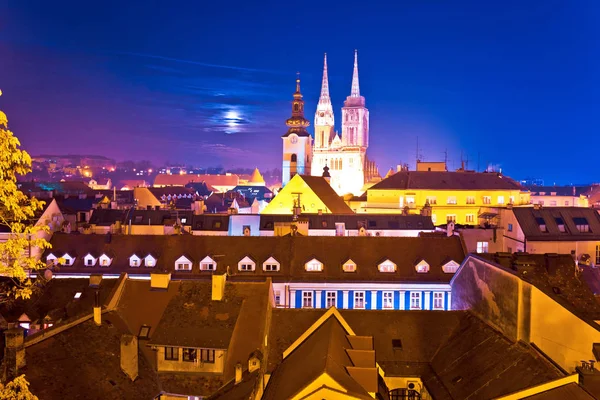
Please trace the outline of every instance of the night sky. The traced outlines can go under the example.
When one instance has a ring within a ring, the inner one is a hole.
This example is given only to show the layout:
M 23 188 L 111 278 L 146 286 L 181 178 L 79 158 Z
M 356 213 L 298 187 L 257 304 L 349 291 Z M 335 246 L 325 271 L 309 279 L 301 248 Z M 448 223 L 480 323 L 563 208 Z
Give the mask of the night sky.
M 547 183 L 579 183 L 600 181 L 596 150 L 600 142 L 600 1 L 480 1 L 416 0 L 392 2 L 257 1 L 85 2 L 9 0 L 0 4 L 0 108 L 7 113 L 11 128 L 31 154 L 100 154 L 119 159 L 183 162 L 199 166 L 250 167 L 269 168 L 280 167 L 282 140 L 297 70 L 301 75 L 307 115 L 312 124 L 319 93 L 324 51 L 328 54 L 331 93 L 338 131 L 342 102 L 350 92 L 354 48 L 358 49 L 361 92 L 365 97 L 371 116 L 370 153 L 382 172 L 401 162 L 414 166 L 417 135 L 424 160 L 443 160 L 447 148 L 450 167 L 459 168 L 462 151 L 470 169 L 493 164 L 515 178 L 544 178 Z

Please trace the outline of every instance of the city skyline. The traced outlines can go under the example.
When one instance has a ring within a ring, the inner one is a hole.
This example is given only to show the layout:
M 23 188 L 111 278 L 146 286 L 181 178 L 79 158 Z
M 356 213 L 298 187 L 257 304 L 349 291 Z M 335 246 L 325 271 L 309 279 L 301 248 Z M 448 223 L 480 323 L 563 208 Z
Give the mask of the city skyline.
M 2 13 L 7 21 L 0 32 L 0 51 L 5 55 L 0 69 L 1 109 L 7 113 L 12 129 L 30 153 L 74 153 L 97 154 L 118 159 L 148 159 L 160 165 L 167 160 L 202 166 L 277 168 L 281 163 L 281 135 L 286 132 L 285 119 L 290 116 L 296 73 L 300 71 L 307 118 L 312 122 L 320 90 L 323 52 L 328 54 L 330 90 L 336 121 L 340 121 L 340 106 L 350 91 L 354 48 L 358 49 L 362 91 L 371 114 L 371 151 L 382 175 L 391 167 L 404 162 L 414 165 L 418 140 L 423 160 L 442 161 L 447 150 L 450 167 L 459 168 L 462 153 L 471 170 L 493 164 L 515 179 L 532 177 L 562 184 L 599 181 L 591 157 L 579 156 L 576 162 L 553 161 L 547 154 L 579 155 L 588 141 L 593 146 L 599 123 L 594 116 L 598 58 L 594 53 L 592 18 L 599 6 L 587 1 L 569 9 L 563 1 L 537 5 L 508 2 L 502 8 L 471 2 L 425 5 L 402 3 L 386 11 L 375 5 L 349 4 L 347 8 L 309 4 L 277 5 L 270 9 L 270 25 L 264 29 L 259 20 L 261 12 L 244 3 L 228 6 L 228 12 L 214 4 L 165 10 L 166 16 L 156 16 L 152 6 L 119 5 L 117 13 L 109 7 L 87 15 L 75 3 L 56 6 L 37 4 L 6 6 Z M 322 24 L 322 16 L 334 12 L 338 18 Z M 360 13 L 364 21 L 352 23 Z

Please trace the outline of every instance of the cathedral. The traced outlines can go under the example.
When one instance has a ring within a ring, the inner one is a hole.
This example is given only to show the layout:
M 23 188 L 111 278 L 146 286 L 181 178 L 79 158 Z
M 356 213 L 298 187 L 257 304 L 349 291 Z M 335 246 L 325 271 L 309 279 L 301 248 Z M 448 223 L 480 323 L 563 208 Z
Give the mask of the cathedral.
M 300 174 L 320 176 L 329 174 L 331 187 L 340 195 L 350 194 L 359 195 L 363 193 L 366 184 L 379 176 L 376 165 L 366 155 L 369 142 L 369 112 L 365 104 L 365 99 L 360 93 L 358 71 L 357 52 L 355 52 L 353 76 L 350 95 L 346 99 L 342 108 L 342 135 L 335 131 L 333 107 L 329 93 L 327 59 L 325 54 L 321 92 L 315 115 L 314 141 L 306 129 L 311 123 L 304 118 L 304 103 L 300 89 L 300 82 L 298 78 L 292 104 L 292 117 L 287 120 L 288 131 L 283 137 L 283 168 L 282 184 L 285 185 L 293 175 Z

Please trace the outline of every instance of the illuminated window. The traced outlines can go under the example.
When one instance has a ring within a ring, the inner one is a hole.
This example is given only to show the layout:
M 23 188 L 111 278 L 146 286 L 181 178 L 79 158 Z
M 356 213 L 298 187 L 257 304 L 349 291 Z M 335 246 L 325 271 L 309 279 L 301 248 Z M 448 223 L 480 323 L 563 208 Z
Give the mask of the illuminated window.
M 207 255 L 200 263 L 200 270 L 203 271 L 214 271 L 216 268 L 216 263 L 213 259 L 208 256 Z
M 483 204 L 491 204 L 491 196 L 483 196 Z
M 255 263 L 250 257 L 246 256 L 238 263 L 238 269 L 241 271 L 254 271 L 255 269 Z
M 350 259 L 343 264 L 343 271 L 346 272 L 355 272 L 357 268 L 356 264 Z
M 566 230 L 565 226 L 564 221 L 561 217 L 556 217 L 555 220 L 556 223 L 558 228 L 559 232 L 563 232 L 562 233 L 566 232 Z
M 427 195 L 426 200 L 430 205 L 434 205 L 437 204 L 437 200 L 436 196 L 428 196 Z
M 214 363 L 215 361 L 215 350 L 213 349 L 200 349 L 200 362 L 205 363 Z
M 112 259 L 105 254 L 102 254 L 99 259 L 100 261 L 100 265 L 104 267 L 110 266 Z
M 272 257 L 268 258 L 263 264 L 263 270 L 265 271 L 272 272 L 279 271 L 280 267 L 280 266 L 279 262 Z
M 165 360 L 175 360 L 175 361 L 179 360 L 179 348 L 173 347 L 165 347 L 165 354 L 164 356 Z
M 577 217 L 572 219 L 575 224 L 577 229 L 580 233 L 589 232 L 590 232 L 590 230 L 588 222 L 586 218 L 582 217 Z
M 434 292 L 433 295 L 433 309 L 436 310 L 444 309 L 444 293 L 442 292 Z
M 337 292 L 333 291 L 329 291 L 327 292 L 326 293 L 326 307 L 328 308 L 335 307 L 336 305 L 337 296 Z
M 474 221 L 474 214 L 466 214 L 465 218 L 465 222 L 468 223 L 473 223 Z
M 447 204 L 451 204 L 453 205 L 457 204 L 457 201 L 456 196 L 448 196 L 447 200 Z
M 396 271 L 396 264 L 391 261 L 388 259 L 378 265 L 379 272 L 392 273 Z
M 504 196 L 498 196 L 497 201 L 498 199 L 498 204 L 502 205 L 503 203 L 504 205 L 505 200 Z
M 471 204 L 469 205 L 475 204 L 475 197 L 473 196 L 467 196 L 466 199 L 466 204 Z
M 365 307 L 365 292 L 354 292 L 354 309 L 364 309 Z
M 510 205 L 514 204 L 515 200 L 515 197 L 513 196 L 509 196 L 509 204 L 512 204 Z
M 312 260 L 306 263 L 305 266 L 305 270 L 308 271 L 322 271 L 323 269 L 323 264 L 319 261 L 316 259 L 312 259 Z
M 313 308 L 313 292 L 311 291 L 303 291 L 302 294 L 302 308 Z
M 410 309 L 421 309 L 421 292 L 411 292 L 410 297 Z
M 596 245 L 595 249 L 596 253 L 596 260 L 595 264 L 598 265 L 600 265 L 600 245 Z
M 443 273 L 455 273 L 457 270 L 459 266 L 460 265 L 456 262 L 452 260 L 451 260 L 442 266 Z
M 486 241 L 478 241 L 477 244 L 477 253 L 488 253 L 489 243 Z
M 415 197 L 413 196 L 406 196 L 405 201 L 407 205 L 410 205 L 415 203 Z
M 548 232 L 546 224 L 544 218 L 541 217 L 537 217 L 536 219 L 540 232 Z
M 144 262 L 146 267 L 152 267 L 156 266 L 156 259 L 150 254 L 145 257 Z
M 454 222 L 455 224 L 456 220 L 456 215 L 454 214 L 448 214 L 447 213 L 446 218 L 447 223 Z
M 276 290 L 275 292 L 274 290 L 274 297 L 275 305 L 277 306 L 281 305 L 281 292 L 280 290 Z
M 83 292 L 76 292 L 74 296 L 75 299 L 79 299 L 81 297 L 82 293 Z
M 421 260 L 415 267 L 416 272 L 419 273 L 425 273 L 429 272 L 429 268 L 430 268 L 429 264 L 424 260 Z
M 183 361 L 186 362 L 195 362 L 197 357 L 197 349 L 193 348 L 183 348 Z
M 139 330 L 138 338 L 143 339 L 148 339 L 149 337 L 150 327 L 146 325 L 144 325 L 140 327 L 140 332 Z
M 432 223 L 435 224 L 437 219 L 436 214 L 432 214 L 431 216 L 432 220 Z
M 129 260 L 130 260 L 130 267 L 139 267 L 141 262 L 141 259 L 135 254 L 131 256 Z
M 389 291 L 390 292 L 383 292 L 382 297 L 382 307 L 385 309 L 392 309 L 393 307 L 393 292 Z

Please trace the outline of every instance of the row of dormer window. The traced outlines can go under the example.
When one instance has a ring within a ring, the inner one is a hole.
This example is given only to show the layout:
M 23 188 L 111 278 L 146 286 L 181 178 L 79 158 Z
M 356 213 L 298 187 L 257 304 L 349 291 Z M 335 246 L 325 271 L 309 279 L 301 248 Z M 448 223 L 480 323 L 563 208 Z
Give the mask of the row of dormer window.
M 151 254 L 141 257 L 134 254 L 129 257 L 129 267 L 155 267 L 158 259 Z M 97 265 L 107 267 L 111 265 L 113 258 L 106 254 L 95 257 L 89 253 L 83 257 L 85 267 L 86 266 L 92 267 Z M 191 271 L 194 263 L 187 257 L 183 255 L 174 262 L 175 271 Z M 256 262 L 248 255 L 238 262 L 238 271 L 256 271 Z M 209 256 L 207 256 L 199 262 L 199 267 L 201 271 L 212 271 L 216 270 L 217 262 Z M 311 272 L 320 272 L 324 270 L 324 264 L 316 258 L 313 258 L 304 265 L 305 270 Z M 262 265 L 263 271 L 270 272 L 276 272 L 280 270 L 280 264 L 274 257 L 269 257 Z M 388 273 L 394 273 L 397 269 L 397 265 L 389 259 L 387 259 L 377 265 L 379 272 Z M 430 265 L 423 259 L 414 265 L 416 273 L 428 273 L 430 269 Z M 443 273 L 455 273 L 459 264 L 452 259 L 442 266 Z M 342 266 L 343 272 L 357 272 L 357 265 L 352 259 L 348 259 Z M 77 258 L 66 253 L 61 257 L 64 261 L 62 265 L 72 266 Z M 46 261 L 56 263 L 58 259 L 54 254 L 50 253 L 47 257 Z

